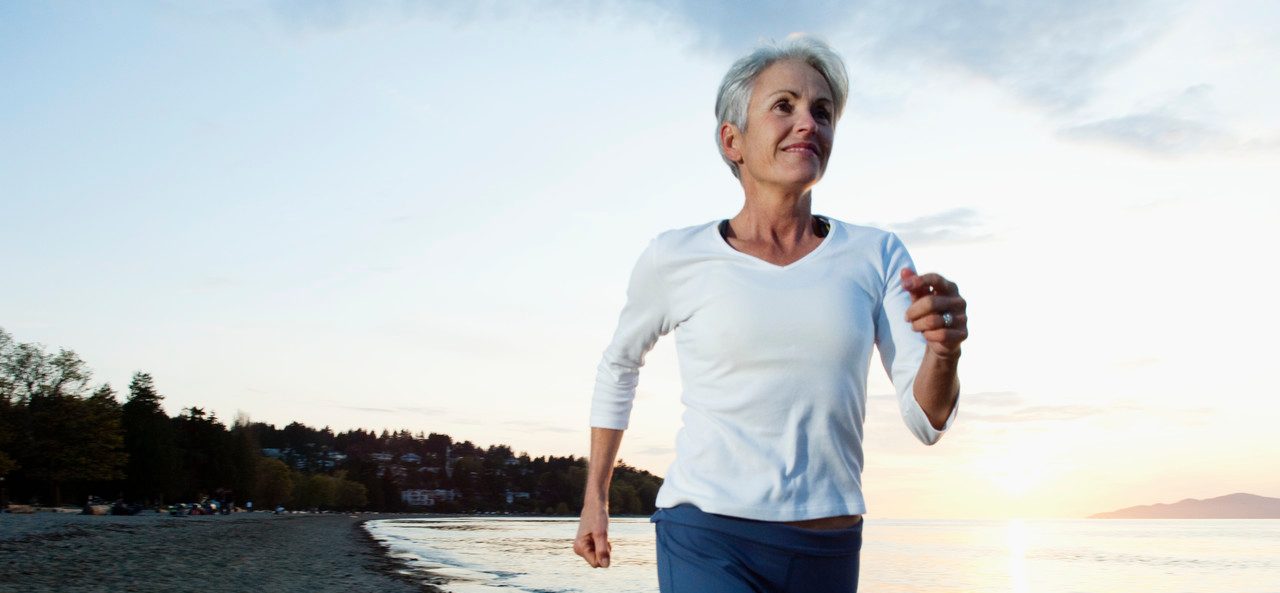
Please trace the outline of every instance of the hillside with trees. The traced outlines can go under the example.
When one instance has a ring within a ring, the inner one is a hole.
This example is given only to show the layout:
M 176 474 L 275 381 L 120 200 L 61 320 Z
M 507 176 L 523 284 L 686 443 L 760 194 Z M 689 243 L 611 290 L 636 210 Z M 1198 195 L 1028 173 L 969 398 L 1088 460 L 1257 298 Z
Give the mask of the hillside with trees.
M 328 427 L 314 428 L 295 421 L 282 427 L 253 421 L 243 413 L 228 424 L 199 407 L 188 407 L 171 417 L 164 409 L 164 397 L 150 373 L 135 372 L 123 400 L 110 385 L 92 385 L 90 368 L 73 351 L 62 349 L 53 354 L 40 344 L 19 343 L 0 328 L 0 503 L 81 504 L 91 495 L 152 507 L 211 499 L 270 509 L 278 505 L 300 509 L 455 512 L 493 512 L 576 515 L 582 504 L 588 460 L 581 457 L 531 456 L 501 443 L 484 447 L 437 433 L 354 429 L 336 433 Z M 615 514 L 652 514 L 661 478 L 618 461 L 610 493 L 610 511 Z

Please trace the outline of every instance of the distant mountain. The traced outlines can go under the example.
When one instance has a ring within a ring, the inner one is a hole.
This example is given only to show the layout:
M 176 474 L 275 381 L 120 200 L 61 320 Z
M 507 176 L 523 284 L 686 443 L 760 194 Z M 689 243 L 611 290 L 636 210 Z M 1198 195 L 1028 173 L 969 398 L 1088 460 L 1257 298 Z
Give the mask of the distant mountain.
M 1095 514 L 1088 518 L 1109 519 L 1280 519 L 1280 498 L 1272 498 L 1243 493 L 1238 493 L 1204 500 L 1194 499 L 1187 499 L 1171 504 L 1160 504 L 1131 507 L 1115 511 Z

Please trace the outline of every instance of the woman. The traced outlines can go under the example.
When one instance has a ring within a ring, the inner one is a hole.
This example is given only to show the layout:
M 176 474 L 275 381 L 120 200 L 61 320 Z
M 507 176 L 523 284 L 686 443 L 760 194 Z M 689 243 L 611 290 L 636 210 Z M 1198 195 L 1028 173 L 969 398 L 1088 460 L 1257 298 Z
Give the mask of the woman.
M 635 265 L 617 330 L 601 361 L 591 410 L 592 442 L 586 495 L 574 548 L 593 568 L 609 566 L 607 491 L 644 357 L 659 337 L 675 329 L 686 406 L 675 459 L 658 494 L 655 516 L 660 589 L 665 593 L 733 591 L 856 591 L 864 503 L 860 482 L 867 374 L 873 345 L 878 347 L 909 429 L 925 444 L 934 444 L 955 419 L 959 392 L 957 369 L 961 342 L 968 336 L 964 302 L 954 284 L 937 274 L 916 275 L 905 247 L 894 234 L 811 214 L 811 188 L 821 179 L 831 153 L 835 126 L 846 102 L 848 84 L 842 60 L 823 41 L 795 35 L 780 46 L 762 47 L 734 64 L 722 83 L 716 105 L 719 150 L 744 190 L 744 206 L 732 219 L 664 232 L 653 240 Z

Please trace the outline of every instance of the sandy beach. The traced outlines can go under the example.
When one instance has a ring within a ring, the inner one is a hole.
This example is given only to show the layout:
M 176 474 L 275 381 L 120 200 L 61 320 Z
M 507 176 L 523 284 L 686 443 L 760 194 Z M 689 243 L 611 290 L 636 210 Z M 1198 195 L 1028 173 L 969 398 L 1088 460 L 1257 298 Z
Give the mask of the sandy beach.
M 362 521 L 397 517 L 393 515 L 300 514 L 238 513 L 233 515 L 172 517 L 166 514 L 147 513 L 135 516 L 90 516 L 66 513 L 42 512 L 30 514 L 0 514 L 0 592 L 166 592 L 235 593 L 256 591 L 294 593 L 349 592 L 405 593 L 438 592 L 437 588 L 401 573 L 402 566 L 382 553 L 382 549 L 361 526 Z

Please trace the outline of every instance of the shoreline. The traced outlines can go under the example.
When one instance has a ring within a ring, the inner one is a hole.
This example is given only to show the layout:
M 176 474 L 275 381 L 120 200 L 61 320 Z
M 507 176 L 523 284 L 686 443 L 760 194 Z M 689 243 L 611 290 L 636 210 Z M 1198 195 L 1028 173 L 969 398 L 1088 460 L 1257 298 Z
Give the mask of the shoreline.
M 40 512 L 29 514 L 0 514 L 0 592 L 51 593 L 58 591 L 98 591 L 234 593 L 259 590 L 287 593 L 367 592 L 372 593 L 445 593 L 432 578 L 413 569 L 406 562 L 390 555 L 388 548 L 373 537 L 363 525 L 370 520 L 417 517 L 412 514 L 295 513 L 278 515 L 268 512 L 178 517 L 153 513 L 130 516 L 100 516 L 55 512 Z
M 394 557 L 392 546 L 381 542 L 365 524 L 369 521 L 412 519 L 428 519 L 499 520 L 508 519 L 512 520 L 545 519 L 560 521 L 577 521 L 576 517 L 533 514 L 501 514 L 489 515 L 468 513 L 432 514 L 413 514 L 373 517 L 361 522 L 362 531 L 370 538 L 371 544 L 380 548 L 383 555 L 394 569 L 403 571 L 403 576 L 441 593 L 446 593 L 444 587 L 451 586 L 475 593 L 492 591 L 497 592 L 508 590 L 506 585 L 495 585 L 490 582 L 491 573 L 483 568 L 479 570 L 451 564 L 441 564 L 436 561 L 426 562 L 430 566 L 417 565 L 411 560 Z M 649 515 L 619 515 L 610 518 L 625 518 L 648 519 Z M 570 542 L 566 539 L 566 549 Z
M 375 566 L 376 570 L 386 575 L 416 587 L 423 593 L 448 593 L 441 587 L 450 581 L 445 577 L 412 567 L 406 560 L 392 556 L 390 547 L 379 541 L 364 525 L 370 521 L 416 517 L 417 515 L 408 514 L 406 515 L 393 515 L 363 518 L 355 522 L 352 527 L 357 533 L 356 538 L 375 551 L 377 560 Z

